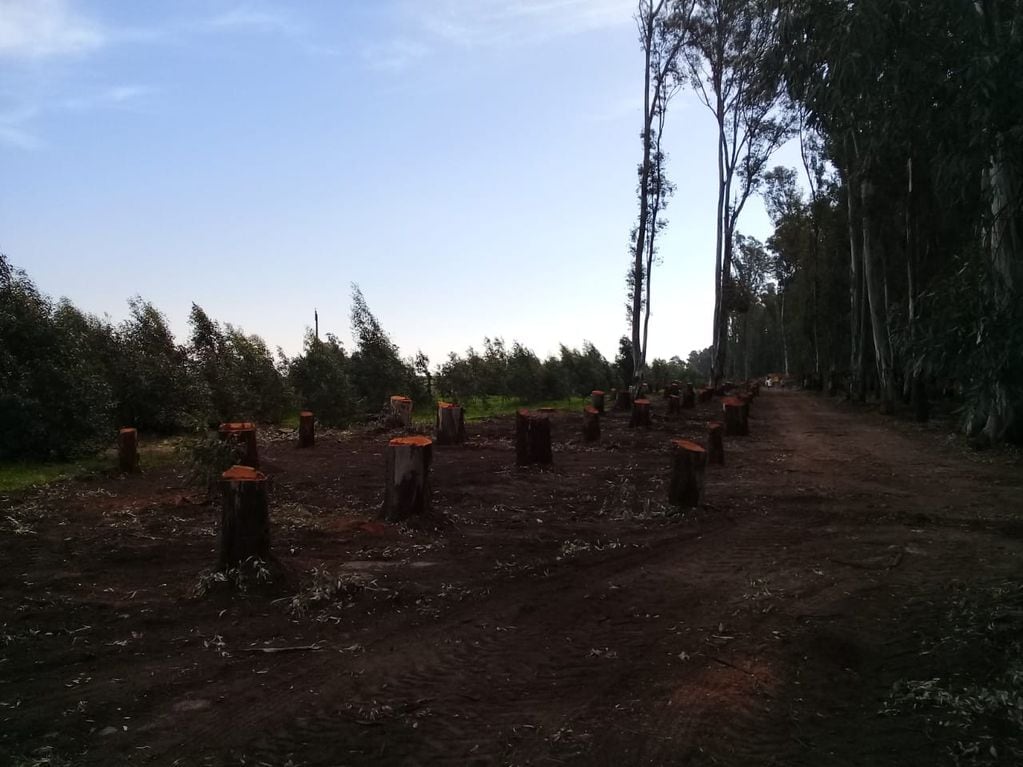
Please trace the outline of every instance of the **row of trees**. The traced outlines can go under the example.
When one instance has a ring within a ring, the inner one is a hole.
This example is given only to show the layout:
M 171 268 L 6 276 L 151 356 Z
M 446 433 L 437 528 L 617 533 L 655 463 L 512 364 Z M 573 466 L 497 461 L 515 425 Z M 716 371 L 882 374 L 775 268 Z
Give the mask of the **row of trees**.
M 307 332 L 302 353 L 294 358 L 272 353 L 261 338 L 210 318 L 200 306 L 192 305 L 187 343 L 177 343 L 163 315 L 148 301 L 132 298 L 128 318 L 118 325 L 82 312 L 65 299 L 55 303 L 41 293 L 26 274 L 0 255 L 0 424 L 0 459 L 64 457 L 109 444 L 115 426 L 129 425 L 161 434 L 204 428 L 229 420 L 276 422 L 300 407 L 312 409 L 323 424 L 341 426 L 379 411 L 390 395 L 401 392 L 424 404 L 439 396 L 458 401 L 500 395 L 527 402 L 587 394 L 594 388 L 620 386 L 631 379 L 631 353 L 624 338 L 620 357 L 613 365 L 588 341 L 580 350 L 561 347 L 558 355 L 543 360 L 517 341 L 509 347 L 500 339 L 485 339 L 482 353 L 471 348 L 463 355 L 453 354 L 433 369 L 424 353 L 406 360 L 371 311 L 358 287 L 353 285 L 351 319 L 354 348 L 349 354 L 335 335 Z M 686 372 L 672 363 L 655 360 L 655 368 L 668 380 Z
M 688 86 L 712 113 L 717 124 L 718 200 L 714 326 L 709 379 L 791 370 L 821 382 L 844 383 L 851 397 L 861 399 L 874 390 L 883 411 L 890 412 L 900 399 L 913 403 L 917 417 L 927 418 L 928 396 L 938 385 L 961 396 L 965 428 L 983 443 L 1023 436 L 1023 0 L 668 0 L 640 0 L 638 12 L 651 105 L 644 116 L 639 223 L 632 239 L 628 285 L 637 377 L 647 372 L 642 342 L 651 266 L 664 186 L 660 140 L 667 94 Z M 764 243 L 739 235 L 737 219 L 753 194 L 762 194 L 775 231 Z M 775 147 L 793 137 L 799 142 L 802 168 L 767 170 Z M 640 275 L 644 300 L 634 302 Z

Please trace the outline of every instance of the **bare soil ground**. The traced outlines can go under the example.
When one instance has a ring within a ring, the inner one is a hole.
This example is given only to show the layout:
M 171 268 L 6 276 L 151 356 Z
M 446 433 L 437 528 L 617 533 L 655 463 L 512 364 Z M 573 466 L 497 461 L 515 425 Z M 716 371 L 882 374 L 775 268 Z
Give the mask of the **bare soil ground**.
M 753 403 L 750 438 L 726 438 L 726 467 L 709 467 L 705 506 L 677 517 L 665 504 L 669 437 L 702 438 L 713 402 L 670 422 L 659 399 L 652 430 L 629 430 L 625 414 L 607 414 L 599 446 L 582 443 L 578 413 L 556 414 L 553 470 L 515 468 L 512 418 L 469 424 L 466 446 L 434 448 L 434 507 L 452 523 L 441 530 L 416 530 L 378 523 L 387 432 L 320 433 L 314 450 L 297 450 L 292 433 L 264 432 L 261 455 L 273 480 L 272 545 L 288 577 L 275 584 L 216 582 L 207 571 L 215 560 L 217 512 L 170 467 L 126 478 L 111 473 L 0 500 L 0 764 L 422 765 L 704 765 L 847 765 L 1016 764 L 1022 753 L 1019 638 L 1023 620 L 1023 471 L 1012 453 L 969 454 L 940 431 L 886 421 L 864 410 L 798 392 L 766 391 Z

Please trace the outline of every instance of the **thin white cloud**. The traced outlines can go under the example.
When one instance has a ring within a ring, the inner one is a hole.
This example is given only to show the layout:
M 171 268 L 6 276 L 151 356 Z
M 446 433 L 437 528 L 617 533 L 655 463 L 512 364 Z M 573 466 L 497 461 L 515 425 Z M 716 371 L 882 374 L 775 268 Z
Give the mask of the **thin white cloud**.
M 0 57 L 28 59 L 37 59 L 86 53 L 101 47 L 107 42 L 106 33 L 99 23 L 75 12 L 65 0 L 0 0 Z
M 396 38 L 383 43 L 366 46 L 362 52 L 363 59 L 370 68 L 393 72 L 400 72 L 422 59 L 430 53 L 430 48 L 423 43 L 408 38 Z
M 152 87 L 134 84 L 113 85 L 91 93 L 66 99 L 54 105 L 54 109 L 62 109 L 70 111 L 85 111 L 102 108 L 123 107 L 155 92 Z
M 18 110 L 0 114 L 0 145 L 21 150 L 36 150 L 42 148 L 44 142 L 37 136 L 30 131 L 26 127 L 38 113 L 38 109 L 32 108 L 23 108 Z
M 301 26 L 292 16 L 281 10 L 267 8 L 262 6 L 241 5 L 205 20 L 203 26 L 210 30 L 221 31 L 250 31 L 291 34 L 299 34 L 302 30 Z

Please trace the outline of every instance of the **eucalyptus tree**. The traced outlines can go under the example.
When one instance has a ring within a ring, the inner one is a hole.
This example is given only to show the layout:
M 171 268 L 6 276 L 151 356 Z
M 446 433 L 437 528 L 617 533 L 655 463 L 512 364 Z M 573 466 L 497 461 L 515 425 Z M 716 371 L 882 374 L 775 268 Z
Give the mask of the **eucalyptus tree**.
M 791 118 L 784 113 L 777 23 L 779 15 L 773 3 L 763 0 L 704 0 L 692 16 L 692 30 L 685 51 L 685 60 L 690 80 L 699 99 L 713 114 L 717 127 L 717 158 L 718 172 L 715 259 L 715 298 L 713 326 L 712 384 L 720 381 L 726 364 L 729 314 L 725 301 L 730 280 L 734 238 L 739 217 L 746 203 L 759 186 L 762 174 L 771 155 L 790 135 Z
M 695 0 L 639 0 L 635 17 L 644 54 L 644 86 L 643 126 L 640 136 L 642 143 L 642 157 L 638 167 L 639 217 L 630 237 L 631 261 L 627 277 L 627 304 L 631 333 L 633 375 L 641 376 L 645 368 L 651 303 L 651 278 L 656 256 L 656 237 L 666 224 L 661 215 L 675 188 L 665 176 L 665 154 L 662 143 L 668 104 L 684 83 L 678 65 L 680 53 L 687 42 Z

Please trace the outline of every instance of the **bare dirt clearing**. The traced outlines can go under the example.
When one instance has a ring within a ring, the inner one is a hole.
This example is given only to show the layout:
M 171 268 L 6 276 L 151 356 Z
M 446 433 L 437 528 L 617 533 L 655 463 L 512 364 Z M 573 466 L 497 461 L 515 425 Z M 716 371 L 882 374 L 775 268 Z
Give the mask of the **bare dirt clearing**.
M 703 439 L 706 420 L 721 407 L 709 402 L 669 422 L 658 398 L 652 430 L 628 429 L 628 414 L 607 414 L 598 446 L 582 442 L 580 413 L 554 416 L 555 466 L 547 471 L 514 467 L 513 418 L 467 424 L 468 445 L 434 448 L 434 507 L 453 523 L 441 531 L 415 531 L 378 522 L 387 432 L 321 433 L 313 450 L 297 450 L 291 433 L 260 445 L 266 471 L 273 477 L 271 519 L 274 550 L 288 574 L 288 583 L 268 586 L 251 581 L 241 593 L 202 575 L 215 561 L 217 513 L 169 467 L 126 478 L 100 477 L 3 499 L 0 521 L 0 755 L 5 763 L 92 764 L 855 764 L 1014 763 L 1022 738 L 1009 702 L 969 715 L 931 691 L 996 690 L 1007 663 L 1020 659 L 1023 474 L 1012 456 L 967 453 L 935 432 L 915 430 L 802 393 L 767 391 L 752 404 L 751 437 L 725 439 L 726 465 L 708 467 L 705 507 L 677 518 L 666 505 L 669 438 Z

